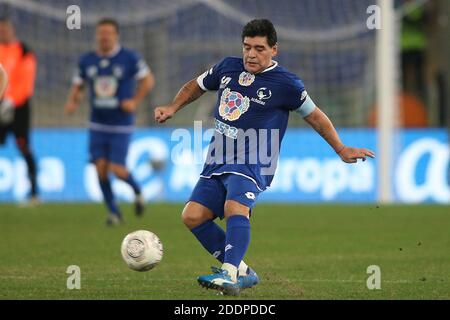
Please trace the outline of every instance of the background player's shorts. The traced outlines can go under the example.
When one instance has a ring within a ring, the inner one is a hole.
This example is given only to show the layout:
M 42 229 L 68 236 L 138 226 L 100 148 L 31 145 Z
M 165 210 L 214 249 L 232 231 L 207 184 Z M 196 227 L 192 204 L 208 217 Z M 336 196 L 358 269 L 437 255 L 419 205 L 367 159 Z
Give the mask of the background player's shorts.
M 223 174 L 221 175 L 213 176 L 210 178 L 200 178 L 197 183 L 193 191 L 189 200 L 199 203 L 210 209 L 214 214 L 216 216 L 223 220 L 224 217 L 224 205 L 226 200 L 234 200 L 245 206 L 249 207 L 251 212 L 256 202 L 258 196 L 261 192 L 252 181 L 245 177 L 234 174 Z
M 13 132 L 17 144 L 21 144 L 25 147 L 29 145 L 30 119 L 30 104 L 28 99 L 24 104 L 18 107 L 14 108 L 14 117 L 12 122 L 6 125 L 0 125 L 0 144 L 4 144 L 6 140 L 8 133 Z
M 90 161 L 94 162 L 99 159 L 103 158 L 113 163 L 125 166 L 126 164 L 126 158 L 130 141 L 131 136 L 130 134 L 116 133 L 110 133 L 92 130 L 89 130 L 89 145 Z

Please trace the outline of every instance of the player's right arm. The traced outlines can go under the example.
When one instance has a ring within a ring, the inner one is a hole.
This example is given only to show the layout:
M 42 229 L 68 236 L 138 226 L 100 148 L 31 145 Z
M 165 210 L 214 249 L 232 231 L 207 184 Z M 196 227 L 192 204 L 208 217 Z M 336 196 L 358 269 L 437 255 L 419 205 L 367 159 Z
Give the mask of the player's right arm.
M 83 95 L 83 85 L 81 84 L 73 84 L 69 92 L 66 104 L 64 110 L 65 110 L 65 114 L 70 115 L 74 113 L 78 107 L 82 99 Z
M 167 120 L 173 117 L 174 114 L 188 104 L 198 99 L 205 91 L 201 88 L 196 79 L 192 79 L 183 86 L 173 100 L 169 105 L 161 106 L 157 107 L 154 112 L 155 116 L 155 121 L 158 123 L 163 123 Z
M 158 123 L 163 123 L 167 120 L 173 117 L 174 114 L 188 104 L 196 100 L 205 92 L 209 90 L 214 91 L 219 89 L 221 82 L 222 71 L 230 59 L 226 58 L 196 78 L 189 81 L 182 87 L 170 105 L 157 107 L 155 110 L 155 121 Z
M 6 72 L 2 65 L 0 63 L 0 101 L 3 97 L 3 95 L 6 89 L 8 82 L 8 77 Z
M 72 79 L 72 85 L 68 95 L 67 101 L 64 108 L 65 115 L 70 115 L 74 113 L 77 109 L 83 97 L 84 82 L 86 77 L 84 63 L 85 55 L 80 60 L 76 69 L 74 75 Z

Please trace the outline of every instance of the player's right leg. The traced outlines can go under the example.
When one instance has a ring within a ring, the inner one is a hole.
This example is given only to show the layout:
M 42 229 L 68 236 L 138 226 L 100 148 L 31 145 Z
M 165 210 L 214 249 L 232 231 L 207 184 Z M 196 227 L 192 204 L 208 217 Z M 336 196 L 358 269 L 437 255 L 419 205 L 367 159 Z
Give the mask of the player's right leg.
M 107 225 L 116 225 L 123 221 L 122 215 L 116 203 L 109 178 L 109 163 L 107 159 L 108 152 L 107 137 L 104 133 L 91 130 L 89 134 L 89 146 L 90 158 L 96 168 L 99 183 L 108 212 Z

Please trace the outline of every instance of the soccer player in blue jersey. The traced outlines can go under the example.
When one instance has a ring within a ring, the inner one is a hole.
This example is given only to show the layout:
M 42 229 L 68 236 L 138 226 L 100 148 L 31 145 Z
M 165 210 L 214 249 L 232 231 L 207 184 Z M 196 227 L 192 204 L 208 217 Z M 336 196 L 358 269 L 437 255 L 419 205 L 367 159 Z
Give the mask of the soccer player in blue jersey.
M 207 90 L 217 91 L 218 97 L 215 112 L 215 133 L 211 141 L 207 159 L 200 177 L 182 213 L 182 220 L 207 251 L 223 264 L 220 268 L 213 267 L 213 274 L 198 277 L 198 281 L 203 287 L 221 290 L 224 294 L 237 295 L 243 289 L 256 285 L 259 281 L 258 275 L 242 260 L 250 243 L 250 215 L 259 194 L 270 186 L 277 162 L 278 149 L 286 129 L 290 112 L 298 114 L 306 120 L 331 146 L 344 162 L 353 163 L 375 155 L 370 150 L 345 146 L 341 141 L 329 118 L 319 109 L 308 95 L 302 82 L 297 76 L 289 72 L 273 60 L 278 51 L 276 30 L 270 20 L 251 20 L 242 30 L 243 58 L 227 57 L 203 74 L 185 84 L 170 104 L 155 108 L 155 120 L 160 124 L 171 118 L 177 111 L 198 98 Z M 226 218 L 226 233 L 214 221 L 217 216 L 221 219 Z M 269 161 L 262 156 L 270 154 Z
M 90 90 L 90 103 L 91 107 L 89 127 L 89 149 L 91 161 L 95 164 L 103 197 L 109 212 L 107 224 L 112 225 L 119 224 L 123 218 L 114 198 L 109 177 L 109 172 L 113 172 L 117 177 L 130 185 L 135 192 L 135 211 L 138 216 L 143 215 L 144 203 L 140 187 L 126 167 L 126 158 L 131 135 L 134 128 L 135 112 L 140 102 L 151 90 L 154 84 L 154 78 L 149 68 L 143 59 L 135 52 L 121 46 L 119 42 L 119 27 L 117 21 L 110 19 L 103 19 L 96 25 L 96 50 L 83 55 L 79 61 L 78 69 L 73 79 L 73 84 L 69 94 L 65 110 L 67 114 L 72 114 L 77 108 L 81 99 L 83 89 L 86 85 Z

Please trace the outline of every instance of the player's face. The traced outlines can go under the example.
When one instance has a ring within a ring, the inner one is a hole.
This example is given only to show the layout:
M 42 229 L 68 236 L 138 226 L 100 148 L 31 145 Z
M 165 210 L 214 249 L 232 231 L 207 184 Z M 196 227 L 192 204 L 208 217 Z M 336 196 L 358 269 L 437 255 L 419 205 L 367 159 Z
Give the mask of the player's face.
M 114 48 L 118 42 L 118 35 L 117 31 L 113 25 L 107 24 L 102 24 L 104 25 L 99 25 L 96 30 L 96 40 L 98 48 L 101 52 L 108 52 L 114 49 Z
M 258 73 L 262 71 L 270 66 L 272 62 L 272 58 L 277 55 L 277 45 L 270 47 L 267 41 L 266 37 L 255 36 L 257 37 L 245 37 L 243 43 L 243 54 L 244 66 L 247 71 L 254 74 Z
M 0 43 L 6 43 L 11 42 L 14 38 L 14 29 L 11 23 L 9 22 L 0 22 Z

